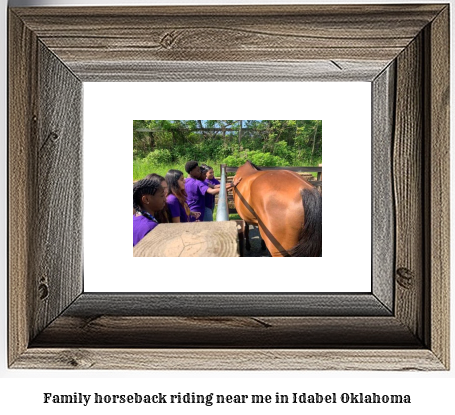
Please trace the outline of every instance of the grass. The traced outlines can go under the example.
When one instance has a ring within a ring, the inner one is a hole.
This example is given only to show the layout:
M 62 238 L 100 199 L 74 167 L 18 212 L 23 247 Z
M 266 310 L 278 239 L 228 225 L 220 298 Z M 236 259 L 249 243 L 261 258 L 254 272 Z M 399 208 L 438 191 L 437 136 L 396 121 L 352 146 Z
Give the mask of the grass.
M 241 217 L 237 214 L 229 214 L 229 220 L 241 220 Z M 214 221 L 216 221 L 217 208 L 218 206 L 216 205 L 214 209 L 213 216 Z
M 158 165 L 153 164 L 142 159 L 133 160 L 133 181 L 139 180 L 143 178 L 149 174 L 154 173 L 158 174 L 164 177 L 170 169 L 176 169 L 182 171 L 186 175 L 184 167 L 185 165 L 185 161 L 180 162 L 176 162 L 168 164 Z M 209 165 L 214 168 L 214 172 L 216 177 L 220 177 L 220 161 L 209 160 L 207 161 L 200 161 L 200 164 L 204 163 Z M 318 166 L 323 160 L 317 160 L 313 166 Z M 317 173 L 312 173 L 313 177 L 317 177 Z M 308 164 L 302 162 L 301 166 L 304 166 Z M 233 175 L 233 173 L 229 175 Z
M 154 173 L 158 174 L 164 177 L 169 170 L 174 169 L 182 171 L 186 177 L 185 166 L 185 162 L 176 162 L 169 164 L 157 165 L 149 163 L 142 159 L 133 160 L 133 181 L 139 180 L 143 178 L 149 174 Z M 213 167 L 216 178 L 220 176 L 220 162 L 209 160 L 207 161 L 200 161 L 199 164 L 206 164 Z
M 154 173 L 158 174 L 164 177 L 169 170 L 172 169 L 181 170 L 186 175 L 184 168 L 185 162 L 176 162 L 171 164 L 163 165 L 154 165 L 145 161 L 141 159 L 133 160 L 133 181 L 139 180 L 143 178 L 149 174 Z M 210 160 L 206 163 L 214 168 L 215 176 L 220 177 L 220 162 Z M 241 220 L 240 216 L 237 214 L 229 214 L 229 220 Z M 215 222 L 216 218 L 217 206 L 215 206 L 213 217 Z

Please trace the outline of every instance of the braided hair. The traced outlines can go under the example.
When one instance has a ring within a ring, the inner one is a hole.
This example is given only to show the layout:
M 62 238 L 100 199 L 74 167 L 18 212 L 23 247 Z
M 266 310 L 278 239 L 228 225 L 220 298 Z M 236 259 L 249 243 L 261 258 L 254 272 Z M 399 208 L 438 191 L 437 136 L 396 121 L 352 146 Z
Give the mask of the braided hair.
M 157 181 L 161 184 L 161 182 L 165 180 L 165 178 L 161 176 L 156 173 L 152 173 L 145 176 L 145 179 Z
M 157 219 L 159 223 L 169 223 L 169 221 L 170 213 L 166 202 L 164 209 L 161 210 L 157 212 L 155 212 L 155 218 Z M 165 182 L 165 178 L 160 175 L 156 173 L 151 173 L 144 178 L 147 179 L 158 182 L 161 185 L 164 180 Z
M 142 196 L 147 195 L 154 195 L 161 185 L 160 186 L 160 182 L 148 179 L 143 179 L 133 184 L 133 208 L 138 212 L 142 212 L 143 210 L 141 202 Z

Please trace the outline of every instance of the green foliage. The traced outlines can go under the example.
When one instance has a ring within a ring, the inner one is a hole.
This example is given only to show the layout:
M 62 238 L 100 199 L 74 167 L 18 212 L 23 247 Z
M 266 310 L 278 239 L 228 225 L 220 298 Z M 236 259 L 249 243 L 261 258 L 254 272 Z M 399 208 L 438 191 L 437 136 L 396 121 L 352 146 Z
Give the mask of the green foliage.
M 164 177 L 168 171 L 172 169 L 176 169 L 182 171 L 186 175 L 184 167 L 187 160 L 176 161 L 166 164 L 157 165 L 150 162 L 145 158 L 141 159 L 133 160 L 133 181 L 138 180 L 143 178 L 151 173 L 155 173 L 160 175 Z M 213 160 L 200 160 L 200 163 L 205 163 L 213 167 L 214 169 L 215 176 L 220 177 L 220 162 Z
M 289 164 L 287 161 L 278 156 L 273 155 L 269 153 L 262 153 L 258 151 L 255 151 L 251 152 L 249 157 L 251 157 L 250 160 L 255 164 L 259 166 L 271 166 L 269 167 L 278 166 L 288 166 Z
M 195 160 L 201 163 L 207 163 L 217 169 L 221 161 L 232 166 L 238 166 L 249 160 L 258 165 L 267 166 L 315 166 L 322 162 L 322 121 L 317 120 L 155 120 L 133 120 L 133 173 L 135 178 L 154 172 L 166 168 L 179 168 L 181 171 L 188 160 Z
M 290 163 L 293 161 L 293 157 L 294 157 L 292 150 L 292 148 L 288 145 L 286 141 L 280 141 L 275 144 L 274 151 L 274 155 Z
M 272 167 L 277 166 L 289 166 L 289 163 L 284 159 L 278 156 L 273 155 L 269 153 L 264 153 L 260 151 L 256 150 L 251 151 L 247 150 L 243 151 L 236 151 L 231 155 L 223 159 L 223 163 L 224 163 L 230 166 L 237 167 L 242 165 L 248 160 L 259 166 L 268 166 Z
M 171 152 L 167 149 L 158 149 L 150 153 L 145 157 L 145 161 L 149 164 L 156 165 L 168 164 L 168 163 L 172 162 L 172 157 Z

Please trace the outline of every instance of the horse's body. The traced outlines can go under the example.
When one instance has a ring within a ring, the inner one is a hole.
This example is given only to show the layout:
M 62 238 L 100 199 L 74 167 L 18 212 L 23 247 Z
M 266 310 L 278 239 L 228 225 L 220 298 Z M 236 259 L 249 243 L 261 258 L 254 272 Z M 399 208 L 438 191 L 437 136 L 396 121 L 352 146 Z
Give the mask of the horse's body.
M 322 195 L 297 173 L 285 170 L 258 170 L 251 162 L 247 162 L 238 169 L 234 180 L 240 180 L 234 191 L 234 201 L 237 212 L 246 223 L 258 226 L 262 237 L 271 255 L 275 257 L 282 256 L 322 256 Z

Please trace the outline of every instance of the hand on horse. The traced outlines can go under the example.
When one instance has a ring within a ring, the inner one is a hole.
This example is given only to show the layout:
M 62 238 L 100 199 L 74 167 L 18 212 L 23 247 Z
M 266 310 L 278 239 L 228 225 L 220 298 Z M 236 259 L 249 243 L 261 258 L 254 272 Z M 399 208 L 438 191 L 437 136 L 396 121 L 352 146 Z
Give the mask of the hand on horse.
M 242 179 L 242 177 L 237 178 L 237 180 L 234 176 L 234 179 L 232 183 L 230 185 L 229 189 L 231 189 L 235 188 Z

